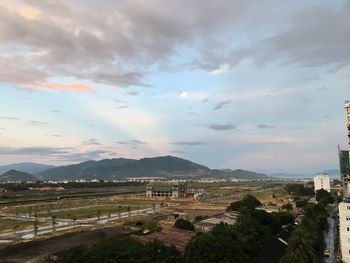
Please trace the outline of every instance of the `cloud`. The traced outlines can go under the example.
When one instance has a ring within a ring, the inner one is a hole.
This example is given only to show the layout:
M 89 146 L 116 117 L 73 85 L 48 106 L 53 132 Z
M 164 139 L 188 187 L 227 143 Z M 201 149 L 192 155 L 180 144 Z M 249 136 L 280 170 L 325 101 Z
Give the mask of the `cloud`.
M 0 147 L 0 155 L 30 155 L 41 156 L 54 155 L 67 154 L 70 152 L 71 148 L 63 147 L 64 148 L 46 147 L 25 147 L 21 148 L 5 147 Z
M 172 150 L 171 153 L 179 154 L 183 154 L 187 152 L 184 151 L 176 150 Z
M 115 156 L 117 154 L 114 152 L 103 150 L 92 150 L 94 151 L 79 152 L 66 154 L 64 155 L 58 156 L 59 159 L 65 161 L 76 161 L 78 162 L 90 160 L 98 160 L 104 158 L 105 153 L 106 154 Z
M 97 139 L 93 138 L 87 140 L 85 140 L 81 142 L 83 145 L 101 145 L 101 144 Z
M 35 85 L 36 88 L 39 87 L 46 89 L 61 90 L 68 90 L 82 92 L 95 92 L 95 89 L 94 89 L 87 85 L 80 83 L 72 83 L 68 84 L 64 83 L 41 83 L 43 84 L 39 84 Z
M 212 124 L 208 126 L 210 127 L 209 128 L 216 131 L 220 131 L 233 130 L 237 128 L 235 125 L 231 124 Z
M 147 144 L 145 142 L 138 140 L 129 140 L 127 141 L 118 141 L 117 144 L 123 145 L 127 145 L 134 149 L 138 148 L 141 145 Z
M 214 74 L 221 74 L 232 68 L 245 58 L 251 58 L 261 64 L 278 60 L 315 67 L 320 65 L 333 64 L 340 66 L 350 65 L 350 57 L 342 55 L 350 52 L 348 30 L 350 23 L 348 16 L 350 5 L 346 1 L 339 4 L 326 4 L 316 2 L 308 5 L 292 2 L 287 5 L 279 1 L 263 1 L 259 2 L 242 0 L 232 1 L 228 0 L 203 2 L 199 0 L 188 1 L 182 0 L 165 3 L 161 1 L 123 1 L 111 2 L 102 0 L 97 4 L 90 1 L 83 5 L 71 2 L 26 1 L 25 5 L 13 4 L 9 1 L 0 4 L 0 46 L 10 51 L 8 56 L 0 56 L 0 82 L 20 85 L 29 85 L 33 88 L 49 88 L 82 91 L 92 91 L 92 87 L 73 84 L 50 85 L 47 80 L 52 77 L 71 77 L 93 83 L 122 87 L 127 86 L 149 86 L 146 80 L 150 69 L 153 65 L 163 69 L 203 69 Z M 182 48 L 186 48 L 192 43 L 196 43 L 196 47 L 189 57 L 181 57 L 178 51 Z M 185 60 L 181 65 L 171 65 L 173 55 Z M 279 10 L 282 15 L 271 15 L 272 10 Z M 238 40 L 243 33 L 245 40 L 243 44 Z
M 4 116 L 0 116 L 0 119 L 7 120 L 17 120 L 15 121 L 20 120 L 19 118 L 15 117 Z
M 138 92 L 136 91 L 132 91 L 125 93 L 130 96 L 137 96 L 138 94 Z
M 219 74 L 223 74 L 228 72 L 230 68 L 230 65 L 228 63 L 224 63 L 220 65 L 219 68 L 215 69 L 211 71 L 210 70 L 210 74 L 219 75 Z
M 120 105 L 122 106 L 118 106 L 117 109 L 125 109 L 129 107 L 126 105 Z
M 274 126 L 265 124 L 261 124 L 257 125 L 257 128 L 260 129 L 271 129 L 276 128 Z
M 47 122 L 35 121 L 28 121 L 29 125 L 36 126 L 48 125 L 48 123 Z
M 195 91 L 193 92 L 183 91 L 179 93 L 180 98 L 185 99 L 196 101 L 199 101 L 208 100 L 208 96 L 209 96 L 207 92 L 205 91 Z
M 231 102 L 231 100 L 226 100 L 224 101 L 219 102 L 214 106 L 213 110 L 216 111 L 222 109 L 223 107 Z
M 169 144 L 178 145 L 193 146 L 198 146 L 207 144 L 205 142 L 197 141 L 175 141 L 177 142 L 172 142 Z

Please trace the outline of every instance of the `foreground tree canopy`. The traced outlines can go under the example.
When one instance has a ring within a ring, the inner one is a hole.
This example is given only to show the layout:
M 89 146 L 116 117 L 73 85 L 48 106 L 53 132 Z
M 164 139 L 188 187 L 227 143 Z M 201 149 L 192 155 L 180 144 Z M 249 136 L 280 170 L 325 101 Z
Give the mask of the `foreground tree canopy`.
M 261 206 L 262 205 L 260 201 L 255 197 L 251 195 L 247 194 L 242 200 L 231 203 L 227 210 L 241 211 L 244 210 L 253 210 L 257 207 Z

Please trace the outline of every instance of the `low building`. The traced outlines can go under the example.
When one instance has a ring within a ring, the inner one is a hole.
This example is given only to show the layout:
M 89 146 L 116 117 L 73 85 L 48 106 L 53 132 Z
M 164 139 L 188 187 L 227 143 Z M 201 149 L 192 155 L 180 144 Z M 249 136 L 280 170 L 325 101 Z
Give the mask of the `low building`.
M 146 197 L 159 198 L 181 198 L 185 197 L 186 190 L 186 186 L 185 185 L 178 182 L 155 182 L 157 183 L 152 183 L 147 185 L 146 188 Z
M 339 213 L 339 223 L 340 247 L 342 256 L 342 260 L 346 263 L 350 263 L 350 198 L 346 198 L 338 205 Z
M 330 180 L 328 175 L 326 174 L 319 174 L 321 175 L 316 175 L 314 178 L 314 186 L 315 192 L 321 189 L 323 189 L 329 192 L 330 192 Z
M 222 222 L 231 225 L 235 224 L 240 214 L 239 212 L 235 211 L 229 211 L 231 212 L 227 212 L 220 214 L 214 216 L 200 221 L 194 223 L 194 225 L 196 232 L 208 232 L 212 230 L 214 226 Z
M 165 246 L 170 246 L 174 245 L 178 251 L 179 251 L 183 254 L 185 250 L 186 246 L 191 239 L 195 236 L 195 232 L 191 231 L 184 230 L 182 229 L 172 228 L 168 230 L 163 230 L 159 232 L 144 236 L 135 236 L 137 239 L 144 243 L 151 242 L 156 239 L 163 242 Z

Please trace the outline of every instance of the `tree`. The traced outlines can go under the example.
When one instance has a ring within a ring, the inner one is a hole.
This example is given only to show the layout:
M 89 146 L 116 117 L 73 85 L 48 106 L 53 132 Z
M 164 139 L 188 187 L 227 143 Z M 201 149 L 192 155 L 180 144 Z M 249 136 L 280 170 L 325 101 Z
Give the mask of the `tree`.
M 281 263 L 292 263 L 296 262 L 301 263 L 306 263 L 313 262 L 315 257 L 315 241 L 311 233 L 299 226 L 293 233 L 288 242 L 288 246 L 287 251 L 283 258 L 281 259 Z
M 131 215 L 131 206 L 128 206 L 127 209 L 128 213 L 128 217 L 132 216 Z
M 145 225 L 145 229 L 147 229 L 151 232 L 149 233 L 157 232 L 161 230 L 161 227 L 158 226 L 158 222 L 152 219 L 151 219 L 147 221 L 146 221 Z
M 322 188 L 321 189 L 316 191 L 316 200 L 321 203 L 325 205 L 327 205 L 331 203 L 334 203 L 333 197 L 332 197 L 331 193 L 330 193 Z
M 291 212 L 293 209 L 293 205 L 290 203 L 286 203 L 288 204 L 283 204 L 282 206 L 282 210 L 286 210 L 287 212 Z
M 190 221 L 180 218 L 178 219 L 177 219 L 174 225 L 175 228 L 183 229 L 186 230 L 193 231 L 195 230 L 194 226 Z
M 218 263 L 224 262 L 228 263 L 232 262 L 238 263 L 249 262 L 249 257 L 243 250 L 236 231 L 234 227 L 226 224 L 221 223 L 215 226 L 211 232 L 206 233 L 195 236 L 188 244 L 185 251 L 185 258 L 186 262 L 197 263 Z
M 208 216 L 206 215 L 197 215 L 195 218 L 196 223 L 198 221 L 200 221 L 208 218 Z
M 34 217 L 35 217 L 34 220 L 34 235 L 36 236 L 37 235 L 38 227 L 38 220 L 37 213 L 35 210 Z
M 82 262 L 87 263 L 102 263 L 106 262 L 137 263 L 183 263 L 184 261 L 183 257 L 180 252 L 178 252 L 174 246 L 168 247 L 158 240 L 144 244 L 143 244 L 132 238 L 128 237 L 126 238 L 106 239 L 95 244 L 90 247 L 81 246 L 70 250 L 65 253 L 61 259 L 57 262 L 64 263 Z
M 255 197 L 249 194 L 246 194 L 242 200 L 231 203 L 229 207 L 226 209 L 229 210 L 240 211 L 245 209 L 250 210 L 255 210 L 255 208 L 260 206 L 262 205 L 260 201 Z

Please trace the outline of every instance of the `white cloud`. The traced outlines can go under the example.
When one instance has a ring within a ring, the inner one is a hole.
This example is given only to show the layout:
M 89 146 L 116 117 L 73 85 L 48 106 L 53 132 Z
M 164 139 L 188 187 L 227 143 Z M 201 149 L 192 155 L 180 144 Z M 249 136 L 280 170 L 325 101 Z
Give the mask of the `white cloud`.
M 220 65 L 219 68 L 218 68 L 214 70 L 210 71 L 210 75 L 211 74 L 217 75 L 227 73 L 230 69 L 230 65 L 228 63 L 224 63 Z

